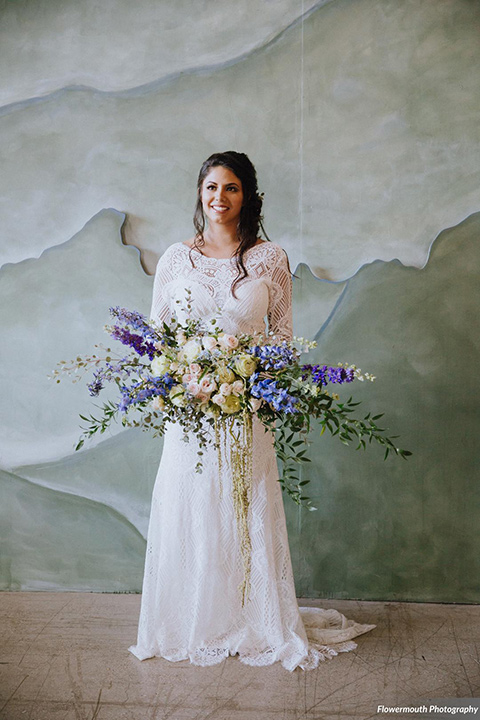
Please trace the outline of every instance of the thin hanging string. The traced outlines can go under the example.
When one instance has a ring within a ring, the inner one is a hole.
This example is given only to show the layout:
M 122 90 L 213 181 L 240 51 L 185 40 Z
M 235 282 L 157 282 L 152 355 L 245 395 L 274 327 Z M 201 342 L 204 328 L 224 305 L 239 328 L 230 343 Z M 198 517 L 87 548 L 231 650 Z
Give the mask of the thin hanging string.
M 300 89 L 300 116 L 299 139 L 299 158 L 300 162 L 299 185 L 298 207 L 299 217 L 299 229 L 301 253 L 303 257 L 303 246 L 304 242 L 303 233 L 303 201 L 304 179 L 304 164 L 303 160 L 304 146 L 304 18 L 304 0 L 301 0 L 301 24 L 300 31 L 301 35 L 300 50 L 300 81 L 299 85 Z M 303 513 L 301 505 L 298 505 L 297 512 L 297 530 L 299 535 L 301 534 Z M 300 465 L 299 472 L 299 479 L 302 480 L 302 469 Z

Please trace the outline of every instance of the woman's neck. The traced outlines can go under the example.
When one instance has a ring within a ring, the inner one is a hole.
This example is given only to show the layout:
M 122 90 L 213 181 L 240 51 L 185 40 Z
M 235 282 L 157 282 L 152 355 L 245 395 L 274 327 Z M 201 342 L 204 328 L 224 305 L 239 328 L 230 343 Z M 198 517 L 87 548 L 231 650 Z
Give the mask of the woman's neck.
M 234 251 L 238 247 L 239 241 L 236 229 L 225 227 L 209 226 L 203 234 L 205 245 L 215 251 L 221 252 L 223 250 L 227 252 Z

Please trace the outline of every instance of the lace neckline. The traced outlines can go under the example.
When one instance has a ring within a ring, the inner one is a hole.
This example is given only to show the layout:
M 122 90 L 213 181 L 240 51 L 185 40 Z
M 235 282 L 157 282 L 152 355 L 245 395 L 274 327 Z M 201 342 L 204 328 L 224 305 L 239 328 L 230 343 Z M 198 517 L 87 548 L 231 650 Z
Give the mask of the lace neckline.
M 200 251 L 187 245 L 183 242 L 178 243 L 183 246 L 187 251 L 193 250 L 200 258 L 208 261 L 212 260 L 216 262 L 230 262 L 234 260 L 236 256 L 232 256 L 229 258 L 219 258 L 208 256 L 203 255 Z M 268 243 L 268 241 L 264 241 L 260 243 L 249 248 L 246 252 L 244 256 L 249 256 L 251 252 L 256 249 L 260 248 Z

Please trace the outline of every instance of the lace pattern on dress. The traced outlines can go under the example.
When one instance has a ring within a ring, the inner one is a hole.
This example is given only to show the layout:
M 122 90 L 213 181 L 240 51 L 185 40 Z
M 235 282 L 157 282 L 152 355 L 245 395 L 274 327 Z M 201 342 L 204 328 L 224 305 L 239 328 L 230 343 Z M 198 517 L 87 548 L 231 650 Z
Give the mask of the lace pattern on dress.
M 232 497 L 232 474 L 227 461 L 221 470 L 223 492 L 220 498 L 217 455 L 213 446 L 205 449 L 202 474 L 195 473 L 198 448 L 194 436 L 184 443 L 182 429 L 173 423 L 166 431 L 162 457 L 153 492 L 137 644 L 129 649 L 140 660 L 156 656 L 172 661 L 187 660 L 198 665 L 213 665 L 236 653 L 244 664 L 266 666 L 278 661 L 290 672 L 297 667 L 307 670 L 317 667 L 321 661 L 355 648 L 354 637 L 371 629 L 372 625 L 357 625 L 334 610 L 299 608 L 296 598 L 281 487 L 279 481 L 272 436 L 255 417 L 253 427 L 253 477 L 249 524 L 252 547 L 251 587 L 249 600 L 243 609 L 237 588 L 244 577 Z M 250 249 L 244 257 L 249 276 L 236 285 L 236 298 L 232 296 L 231 285 L 237 274 L 235 261 L 204 257 L 195 251 L 193 267 L 189 257 L 189 248 L 180 242 L 172 245 L 159 260 L 155 276 L 151 318 L 158 323 L 169 319 L 189 287 L 192 295 L 192 315 L 207 318 L 221 312 L 222 325 L 230 332 L 266 332 L 265 320 L 277 339 L 290 339 L 292 334 L 291 277 L 285 252 L 277 245 L 266 242 Z

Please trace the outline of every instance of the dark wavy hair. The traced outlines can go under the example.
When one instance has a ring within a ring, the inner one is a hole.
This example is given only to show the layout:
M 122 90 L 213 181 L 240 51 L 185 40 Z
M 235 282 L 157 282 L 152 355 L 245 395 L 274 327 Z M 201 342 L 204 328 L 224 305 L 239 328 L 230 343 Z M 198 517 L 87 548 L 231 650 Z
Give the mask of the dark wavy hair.
M 243 205 L 241 209 L 237 230 L 239 245 L 234 255 L 238 273 L 232 284 L 232 294 L 235 295 L 235 286 L 249 274 L 244 263 L 244 256 L 247 250 L 256 244 L 261 229 L 266 240 L 269 241 L 262 222 L 263 218 L 261 214 L 263 202 L 263 196 L 258 193 L 257 177 L 255 168 L 246 154 L 233 151 L 212 154 L 202 165 L 199 174 L 197 184 L 197 200 L 193 220 L 195 235 L 192 248 L 202 253 L 201 249 L 205 244 L 204 234 L 205 228 L 205 218 L 201 198 L 203 181 L 213 167 L 222 166 L 232 171 L 241 182 L 243 193 Z M 190 250 L 190 259 L 193 265 L 192 255 Z

